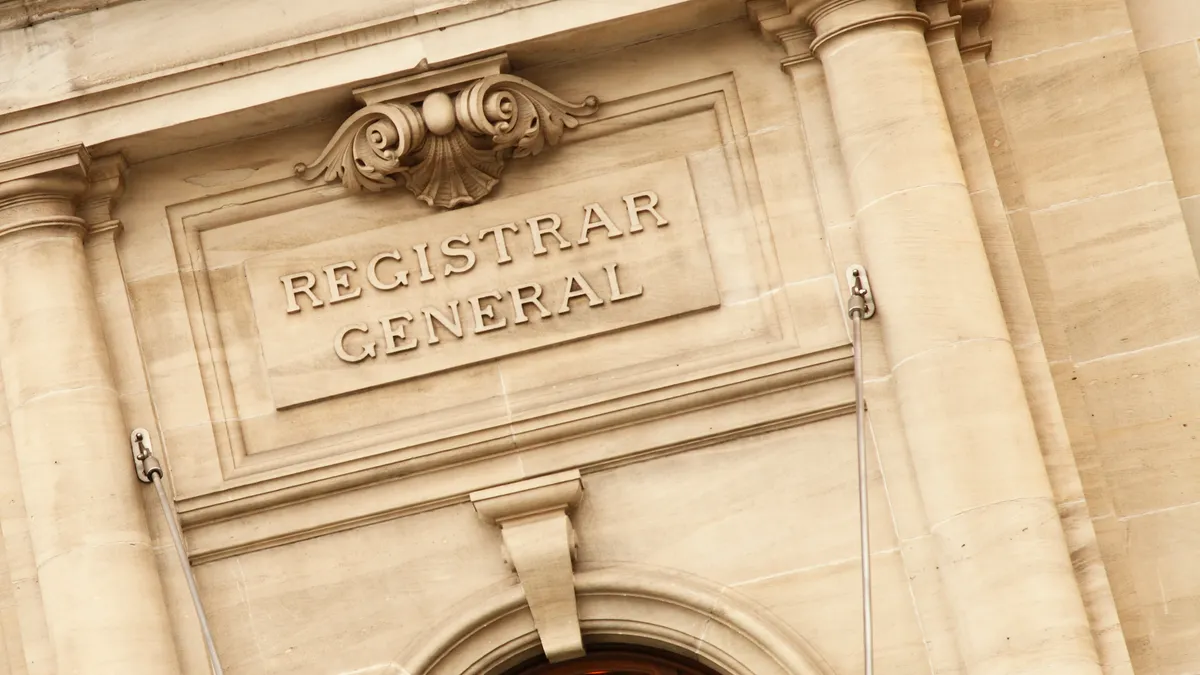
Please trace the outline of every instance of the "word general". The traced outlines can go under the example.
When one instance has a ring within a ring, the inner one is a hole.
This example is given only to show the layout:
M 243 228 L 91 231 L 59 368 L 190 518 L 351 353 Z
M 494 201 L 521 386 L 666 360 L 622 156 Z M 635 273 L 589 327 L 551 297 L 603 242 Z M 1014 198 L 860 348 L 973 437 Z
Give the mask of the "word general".
M 646 226 L 663 227 L 670 223 L 659 210 L 659 196 L 651 190 L 621 196 L 607 211 L 598 201 L 581 207 L 576 218 L 547 213 L 480 229 L 474 237 L 464 232 L 446 237 L 439 242 L 422 242 L 407 248 L 379 251 L 358 260 L 343 260 L 320 267 L 320 274 L 308 270 L 280 275 L 287 315 L 301 314 L 361 298 L 364 292 L 390 293 L 414 284 L 436 283 L 439 278 L 467 274 L 481 264 L 507 265 L 517 256 L 536 260 L 549 253 L 551 246 L 561 250 L 586 246 L 596 235 L 614 239 L 642 232 Z M 372 321 L 343 326 L 334 334 L 333 347 L 338 358 L 347 363 L 410 351 L 422 343 L 412 332 L 423 332 L 424 343 L 435 346 L 445 337 L 463 338 L 467 328 L 476 335 L 528 322 L 531 312 L 544 319 L 556 314 L 569 314 L 574 299 L 590 308 L 643 295 L 642 286 L 624 285 L 618 262 L 607 262 L 589 272 L 571 271 L 555 279 L 527 280 L 434 307 L 397 311 Z

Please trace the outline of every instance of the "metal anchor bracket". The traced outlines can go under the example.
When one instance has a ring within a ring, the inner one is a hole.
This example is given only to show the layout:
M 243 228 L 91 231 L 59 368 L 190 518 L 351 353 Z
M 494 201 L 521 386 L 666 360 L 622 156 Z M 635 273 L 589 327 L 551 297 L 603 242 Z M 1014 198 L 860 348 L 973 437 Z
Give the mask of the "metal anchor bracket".
M 862 311 L 861 318 L 865 320 L 873 317 L 877 308 L 865 267 L 856 264 L 848 267 L 846 273 L 847 284 L 852 296 L 850 303 L 850 312 L 857 310 Z M 855 308 L 855 297 L 860 298 L 866 308 Z
M 134 461 L 136 474 L 139 481 L 154 485 L 177 555 L 179 559 L 200 626 L 213 675 L 223 675 L 223 669 L 213 641 L 211 632 L 196 584 L 190 561 L 174 508 L 163 485 L 164 471 L 158 460 L 154 457 L 149 432 L 143 428 L 137 428 L 130 433 L 130 446 Z
M 155 476 L 161 479 L 164 474 L 161 466 L 153 455 L 149 434 L 145 429 L 139 428 L 131 432 L 130 441 L 135 467 L 136 474 L 139 481 L 148 484 L 152 483 Z

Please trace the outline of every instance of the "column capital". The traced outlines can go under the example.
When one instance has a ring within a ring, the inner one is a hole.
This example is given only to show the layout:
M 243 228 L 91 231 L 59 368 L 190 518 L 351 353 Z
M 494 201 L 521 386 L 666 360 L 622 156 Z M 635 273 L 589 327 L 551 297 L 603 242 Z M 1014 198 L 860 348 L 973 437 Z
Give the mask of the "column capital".
M 19 159 L 0 163 L 0 237 L 13 233 L 41 227 L 76 229 L 82 236 L 86 229 L 84 220 L 76 215 L 76 202 L 88 189 L 87 180 L 91 159 L 85 147 L 79 145 L 45 152 Z
M 788 55 L 781 63 L 784 68 L 813 60 L 811 45 L 816 36 L 807 23 L 800 15 L 792 12 L 785 0 L 750 0 L 747 4 L 748 15 L 753 23 L 759 27 L 765 37 L 780 42 Z
M 920 7 L 932 20 L 931 30 L 942 28 L 952 29 L 960 50 L 964 55 L 973 54 L 984 56 L 990 53 L 992 41 L 981 34 L 981 27 L 991 18 L 994 0 L 922 0 Z
M 963 53 L 979 53 L 985 55 L 990 51 L 991 40 L 981 36 L 981 27 L 990 17 L 995 0 L 872 0 L 747 0 L 748 16 L 765 36 L 782 44 L 788 55 L 783 61 L 784 67 L 811 60 L 821 45 L 831 39 L 859 28 L 890 22 L 911 22 L 925 27 L 952 29 Z
M 913 0 L 793 0 L 793 12 L 800 10 L 816 35 L 810 48 L 818 55 L 822 46 L 839 37 L 864 28 L 885 24 L 900 23 L 915 24 L 923 28 L 931 24 L 928 16 L 916 10 Z
M 129 164 L 121 154 L 114 154 L 97 158 L 92 162 L 88 177 L 90 182 L 79 206 L 79 212 L 86 224 L 89 237 L 107 233 L 116 234 L 120 232 L 122 224 L 113 214 L 112 210 L 116 202 L 123 193 L 125 188 L 124 175 Z

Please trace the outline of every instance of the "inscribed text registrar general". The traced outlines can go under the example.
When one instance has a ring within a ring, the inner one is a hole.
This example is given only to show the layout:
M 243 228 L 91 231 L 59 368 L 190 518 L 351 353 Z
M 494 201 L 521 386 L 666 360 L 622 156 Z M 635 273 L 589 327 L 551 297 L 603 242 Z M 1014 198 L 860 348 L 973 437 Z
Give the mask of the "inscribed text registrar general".
M 483 204 L 247 260 L 245 266 L 273 397 L 280 408 L 600 334 L 720 304 L 686 161 L 675 159 Z

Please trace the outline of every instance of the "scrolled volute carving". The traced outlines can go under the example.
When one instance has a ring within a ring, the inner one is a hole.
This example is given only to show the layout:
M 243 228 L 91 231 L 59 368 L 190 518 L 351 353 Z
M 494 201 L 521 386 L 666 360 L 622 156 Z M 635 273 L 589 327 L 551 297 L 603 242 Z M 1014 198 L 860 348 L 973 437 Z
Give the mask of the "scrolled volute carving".
M 496 73 L 475 81 L 452 96 L 442 91 L 433 91 L 417 106 L 409 103 L 386 101 L 365 106 L 346 120 L 314 162 L 295 166 L 297 175 L 306 180 L 339 180 L 350 190 L 381 191 L 402 182 L 419 199 L 429 205 L 447 209 L 475 203 L 493 191 L 509 159 L 536 155 L 559 142 L 564 132 L 579 125 L 578 118 L 594 114 L 598 108 L 597 98 L 589 95 L 582 103 L 568 102 L 517 76 Z
M 417 109 L 408 104 L 380 103 L 362 108 L 349 117 L 341 126 L 316 160 L 310 164 L 298 164 L 295 169 L 297 174 L 309 181 L 321 176 L 327 181 L 341 179 L 348 189 L 376 191 L 395 186 L 396 182 L 391 176 L 400 172 L 402 158 L 424 143 L 425 125 Z
M 511 75 L 500 74 L 487 77 L 473 84 L 460 93 L 456 102 L 456 115 L 459 123 L 471 133 L 490 136 L 497 148 L 511 149 L 513 158 L 539 154 L 546 145 L 556 145 L 566 129 L 574 129 L 578 124 L 578 118 L 594 114 L 599 106 L 596 96 L 589 96 L 580 104 L 568 102 L 525 80 Z

